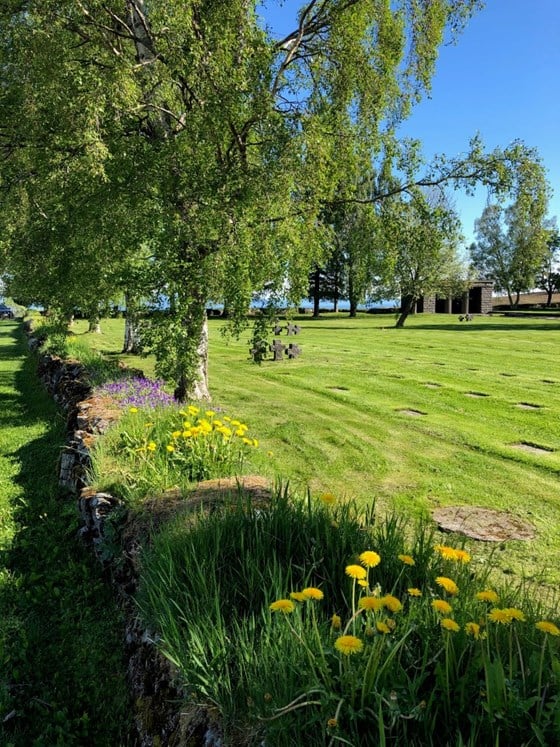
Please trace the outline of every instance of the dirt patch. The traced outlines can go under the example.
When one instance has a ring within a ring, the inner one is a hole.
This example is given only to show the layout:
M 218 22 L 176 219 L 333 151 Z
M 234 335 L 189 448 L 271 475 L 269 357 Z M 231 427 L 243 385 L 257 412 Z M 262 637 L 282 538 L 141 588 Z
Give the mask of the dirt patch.
M 516 374 L 511 373 L 507 372 L 503 372 L 499 374 L 505 377 L 516 377 Z
M 470 392 L 466 392 L 465 395 L 472 398 L 485 398 L 489 396 L 488 394 L 479 392 L 471 391 Z
M 543 379 L 542 382 L 543 383 L 551 385 L 558 383 L 557 381 L 548 379 Z
M 326 388 L 335 391 L 349 391 L 349 388 L 344 386 L 331 386 Z
M 434 520 L 442 530 L 459 533 L 477 540 L 489 542 L 500 542 L 510 540 L 530 540 L 534 538 L 536 533 L 535 528 L 527 522 L 509 513 L 491 509 L 479 507 L 462 506 L 438 508 L 431 513 Z
M 426 382 L 424 385 L 425 387 L 433 389 L 441 388 L 441 385 L 439 384 L 430 382 Z
M 521 409 L 530 410 L 538 410 L 542 408 L 542 406 L 541 405 L 523 402 L 519 402 L 516 406 Z
M 529 453 L 538 454 L 549 454 L 554 452 L 554 449 L 544 446 L 536 444 L 529 442 L 519 442 L 521 443 L 510 444 L 515 448 L 525 451 Z
M 419 411 L 414 409 L 409 409 L 405 408 L 403 409 L 398 409 L 397 412 L 401 414 L 414 417 L 421 416 L 425 416 L 427 413 Z

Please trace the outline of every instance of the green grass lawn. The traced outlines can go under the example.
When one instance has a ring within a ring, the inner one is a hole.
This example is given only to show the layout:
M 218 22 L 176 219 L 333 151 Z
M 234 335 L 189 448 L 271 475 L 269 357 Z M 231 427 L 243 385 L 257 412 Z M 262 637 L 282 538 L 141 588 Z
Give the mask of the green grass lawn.
M 326 315 L 321 319 L 300 318 L 301 334 L 296 338 L 281 338 L 299 343 L 303 351 L 300 359 L 254 365 L 249 359 L 249 332 L 238 341 L 228 341 L 220 335 L 221 321 L 210 320 L 210 383 L 214 405 L 246 421 L 261 444 L 254 471 L 288 478 L 295 487 L 305 486 L 365 501 L 376 498 L 380 506 L 420 516 L 441 505 L 474 505 L 507 510 L 535 525 L 538 537 L 532 542 L 509 542 L 498 547 L 495 560 L 504 573 L 523 573 L 555 585 L 560 581 L 560 371 L 556 358 L 560 328 L 558 320 L 492 317 L 475 319 L 471 324 L 460 324 L 454 316 L 422 315 L 410 318 L 405 329 L 396 330 L 392 317 L 365 315 L 353 321 L 345 315 Z M 122 343 L 122 320 L 106 320 L 102 336 L 87 335 L 98 349 L 116 355 Z M 124 357 L 125 361 L 153 374 L 153 360 Z M 525 451 L 515 444 L 541 447 L 542 451 Z M 489 547 L 478 543 L 477 552 L 484 555 Z M 79 323 L 75 330 L 80 335 L 86 327 Z
M 79 540 L 75 500 L 59 496 L 57 481 L 57 461 L 66 435 L 63 418 L 37 379 L 35 358 L 29 356 L 19 323 L 0 321 L 0 744 L 10 747 L 90 745 L 118 747 L 127 743 L 129 720 L 123 644 L 124 626 L 109 587 L 103 580 L 100 567 Z

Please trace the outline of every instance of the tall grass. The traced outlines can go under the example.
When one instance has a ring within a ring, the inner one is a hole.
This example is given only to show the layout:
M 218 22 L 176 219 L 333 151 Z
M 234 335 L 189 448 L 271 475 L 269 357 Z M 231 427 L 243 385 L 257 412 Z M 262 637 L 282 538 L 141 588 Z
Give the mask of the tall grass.
M 558 673 L 560 630 L 522 590 L 494 592 L 484 574 L 473 573 L 466 550 L 438 545 L 428 526 L 406 526 L 401 517 L 376 519 L 372 510 L 363 516 L 352 504 L 329 506 L 307 499 L 289 499 L 286 490 L 279 489 L 268 507 L 254 507 L 240 494 L 212 514 L 181 518 L 162 531 L 145 554 L 139 603 L 143 614 L 160 638 L 161 651 L 175 664 L 191 705 L 204 704 L 219 716 L 226 744 L 315 745 L 334 744 L 479 745 L 539 743 L 553 745 L 560 737 Z
M 123 648 L 124 626 L 108 585 L 103 580 L 100 569 L 78 538 L 75 504 L 59 497 L 55 467 L 65 438 L 64 422 L 37 379 L 35 358 L 29 357 L 17 323 L 0 322 L 0 743 L 6 747 L 53 746 L 67 747 L 90 744 L 103 747 L 127 745 L 130 713 Z

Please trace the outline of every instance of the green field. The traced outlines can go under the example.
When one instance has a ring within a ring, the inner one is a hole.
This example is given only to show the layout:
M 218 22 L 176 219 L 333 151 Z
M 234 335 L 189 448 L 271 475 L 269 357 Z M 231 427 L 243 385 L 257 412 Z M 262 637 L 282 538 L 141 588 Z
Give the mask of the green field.
M 510 542 L 498 546 L 495 560 L 504 573 L 520 573 L 552 583 L 560 581 L 560 369 L 557 362 L 559 321 L 542 319 L 480 318 L 469 324 L 461 324 L 455 317 L 419 315 L 410 319 L 405 329 L 397 330 L 391 317 L 366 315 L 353 321 L 345 315 L 326 315 L 321 319 L 300 318 L 301 334 L 296 338 L 282 337 L 283 342 L 296 341 L 303 350 L 300 359 L 254 365 L 249 359 L 249 332 L 238 341 L 227 341 L 220 333 L 221 321 L 210 320 L 210 382 L 214 408 L 219 407 L 247 422 L 261 444 L 254 471 L 288 478 L 294 487 L 309 485 L 313 491 L 327 490 L 341 497 L 353 497 L 365 501 L 376 497 L 379 505 L 420 516 L 441 505 L 474 505 L 507 510 L 536 526 L 537 536 L 533 542 Z M 95 347 L 114 354 L 121 344 L 122 320 L 105 321 L 103 335 L 90 336 Z M 151 374 L 154 361 L 133 359 L 129 360 Z M 478 554 L 487 552 L 489 545 L 478 543 Z M 77 325 L 78 335 L 86 327 Z

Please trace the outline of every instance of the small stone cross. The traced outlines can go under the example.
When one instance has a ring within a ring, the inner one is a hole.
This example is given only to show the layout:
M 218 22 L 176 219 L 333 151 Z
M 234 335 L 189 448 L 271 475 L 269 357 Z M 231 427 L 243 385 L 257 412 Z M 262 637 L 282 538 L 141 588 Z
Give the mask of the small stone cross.
M 286 347 L 280 340 L 274 340 L 272 344 L 269 345 L 269 350 L 274 353 L 274 361 L 281 361 L 283 358 L 283 354 Z
M 293 359 L 299 356 L 301 352 L 301 351 L 300 347 L 296 344 L 289 344 L 287 350 L 286 349 L 286 354 L 289 359 Z
M 301 328 L 297 325 L 289 323 L 287 327 L 287 335 L 297 335 L 300 331 Z

